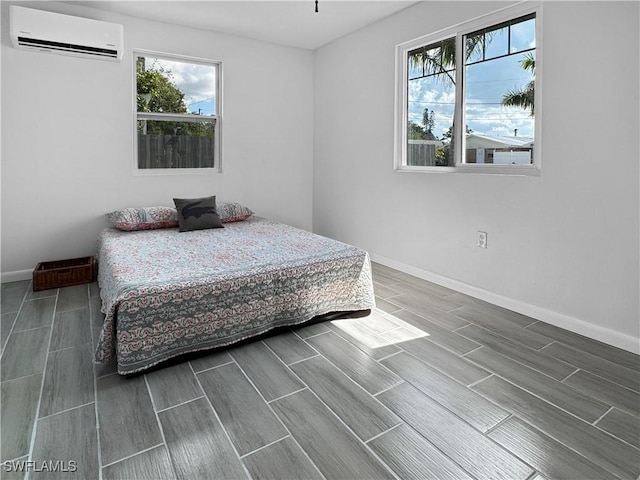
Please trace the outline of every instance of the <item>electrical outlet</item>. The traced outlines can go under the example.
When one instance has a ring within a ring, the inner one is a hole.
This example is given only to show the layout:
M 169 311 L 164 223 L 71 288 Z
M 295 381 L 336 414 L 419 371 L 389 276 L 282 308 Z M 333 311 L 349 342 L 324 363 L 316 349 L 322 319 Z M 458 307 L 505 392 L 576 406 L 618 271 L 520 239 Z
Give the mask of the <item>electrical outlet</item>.
M 477 244 L 478 247 L 486 249 L 487 247 L 487 232 L 478 231 L 478 235 Z

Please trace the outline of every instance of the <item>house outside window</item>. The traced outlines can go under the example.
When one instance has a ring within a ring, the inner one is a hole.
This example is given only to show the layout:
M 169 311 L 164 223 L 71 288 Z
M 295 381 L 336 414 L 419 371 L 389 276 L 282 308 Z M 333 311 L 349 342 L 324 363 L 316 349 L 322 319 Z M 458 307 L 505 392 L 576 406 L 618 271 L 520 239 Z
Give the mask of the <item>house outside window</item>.
M 220 89 L 221 65 L 217 62 L 152 52 L 135 51 L 134 55 L 135 93 L 135 171 L 139 174 L 157 174 L 217 172 L 221 171 L 221 102 Z
M 536 2 L 510 7 L 463 24 L 398 45 L 396 53 L 397 73 L 395 148 L 394 162 L 397 171 L 509 173 L 538 175 L 540 167 L 540 150 L 541 4 Z

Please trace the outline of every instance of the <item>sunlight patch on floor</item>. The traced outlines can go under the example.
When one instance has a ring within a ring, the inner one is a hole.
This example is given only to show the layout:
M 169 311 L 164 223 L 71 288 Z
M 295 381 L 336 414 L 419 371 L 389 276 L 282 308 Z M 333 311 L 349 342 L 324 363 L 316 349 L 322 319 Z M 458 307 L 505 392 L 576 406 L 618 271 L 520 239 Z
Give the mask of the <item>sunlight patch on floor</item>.
M 369 316 L 361 318 L 335 320 L 330 322 L 346 334 L 370 348 L 374 349 L 397 344 L 421 338 L 428 337 L 429 333 L 403 320 L 376 308 L 372 312 Z

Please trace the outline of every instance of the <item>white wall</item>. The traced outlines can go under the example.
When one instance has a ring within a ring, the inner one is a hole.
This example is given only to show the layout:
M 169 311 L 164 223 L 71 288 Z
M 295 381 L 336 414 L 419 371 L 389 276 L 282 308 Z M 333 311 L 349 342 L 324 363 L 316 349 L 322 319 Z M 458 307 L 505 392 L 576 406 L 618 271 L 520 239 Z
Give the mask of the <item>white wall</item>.
M 639 4 L 635 2 L 543 2 L 544 73 L 542 106 L 535 113 L 542 116 L 542 173 L 540 177 L 399 173 L 393 171 L 394 45 L 448 27 L 507 5 L 503 2 L 424 2 L 319 49 L 315 56 L 315 138 L 313 220 L 316 232 L 367 248 L 373 258 L 573 330 L 637 352 L 640 333 L 639 290 L 639 53 Z M 477 230 L 488 231 L 488 250 L 475 247 Z
M 20 2 L 20 5 L 125 24 L 125 58 L 119 63 L 30 52 L 11 48 L 9 36 L 9 3 L 2 2 L 1 90 L 2 136 L 2 265 L 3 281 L 27 276 L 38 262 L 94 254 L 98 232 L 108 224 L 103 214 L 125 206 L 172 205 L 172 197 L 195 197 L 216 194 L 220 200 L 240 201 L 261 215 L 310 230 L 312 223 L 313 99 L 313 53 L 307 50 L 283 47 L 227 35 L 183 28 L 55 2 Z M 223 174 L 164 176 L 133 176 L 132 57 L 133 47 L 223 61 L 224 76 Z

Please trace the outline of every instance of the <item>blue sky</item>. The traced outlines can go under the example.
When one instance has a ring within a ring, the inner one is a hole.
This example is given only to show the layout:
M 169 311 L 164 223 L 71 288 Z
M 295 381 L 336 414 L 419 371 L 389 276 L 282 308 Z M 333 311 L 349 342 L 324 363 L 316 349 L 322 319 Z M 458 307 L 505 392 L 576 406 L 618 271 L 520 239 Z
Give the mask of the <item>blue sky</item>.
M 523 70 L 519 62 L 524 54 L 518 54 L 490 62 L 479 63 L 467 67 L 466 84 L 466 121 L 469 128 L 475 132 L 488 135 L 511 136 L 517 127 L 519 136 L 533 137 L 533 119 L 527 110 L 501 106 L 502 97 L 507 91 L 522 88 L 532 79 L 531 74 Z M 424 107 L 434 112 L 435 125 L 433 131 L 438 138 L 449 129 L 452 123 L 455 99 L 455 85 L 447 79 L 429 78 L 409 81 L 409 119 L 421 126 Z
M 216 67 L 209 65 L 187 63 L 162 59 L 148 59 L 149 67 L 156 61 L 158 65 L 161 65 L 166 71 L 170 71 L 173 80 L 178 89 L 185 95 L 184 100 L 189 112 L 196 113 L 200 112 L 201 115 L 212 115 L 215 111 L 215 103 Z
M 525 71 L 519 62 L 525 57 L 523 52 L 535 47 L 535 18 L 511 26 L 510 45 L 508 41 L 507 29 L 495 30 L 487 44 L 485 58 L 497 57 L 511 53 L 510 55 L 488 61 L 473 64 L 466 67 L 466 80 L 465 112 L 467 126 L 476 133 L 500 136 L 513 136 L 516 128 L 520 137 L 534 137 L 534 121 L 527 110 L 514 107 L 505 107 L 501 105 L 503 95 L 509 91 L 523 89 L 532 78 L 531 72 Z M 423 111 L 425 107 L 434 112 L 435 125 L 432 132 L 439 138 L 452 126 L 455 100 L 455 85 L 445 76 L 411 79 L 408 85 L 408 109 L 409 119 L 422 126 Z M 472 56 L 470 60 L 482 60 Z

